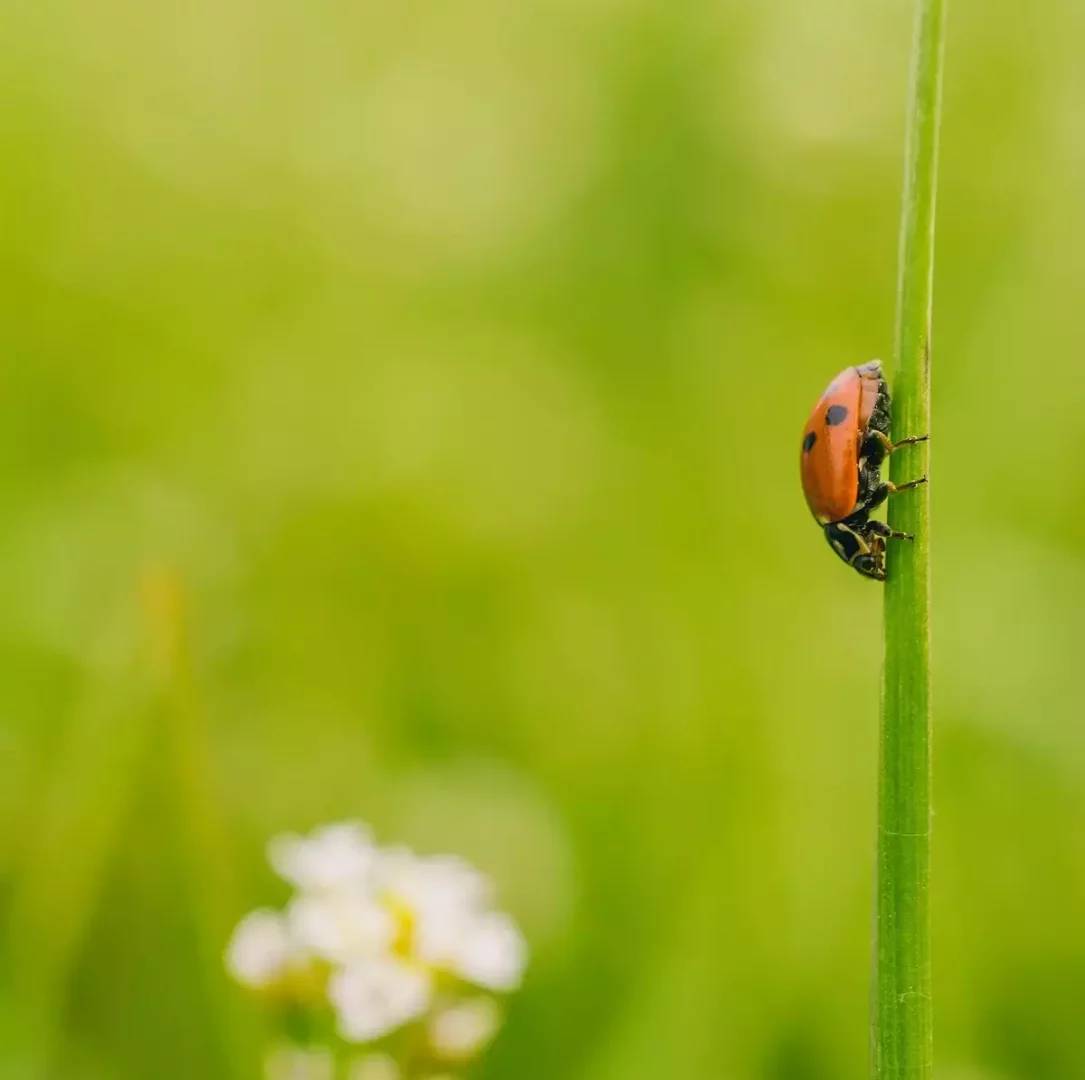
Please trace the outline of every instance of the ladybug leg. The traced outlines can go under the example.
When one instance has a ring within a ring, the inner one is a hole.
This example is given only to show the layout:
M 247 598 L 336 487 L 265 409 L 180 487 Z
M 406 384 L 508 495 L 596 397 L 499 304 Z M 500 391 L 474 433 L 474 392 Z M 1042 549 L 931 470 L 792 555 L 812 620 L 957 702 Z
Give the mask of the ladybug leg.
M 885 580 L 885 539 L 878 535 L 871 535 L 869 538 L 871 551 L 874 561 L 874 568 L 871 576 L 878 580 Z
M 890 539 L 901 539 L 914 540 L 914 535 L 903 532 L 891 530 L 886 523 L 877 520 L 873 520 L 867 523 L 870 532 L 879 538 Z
M 930 434 L 920 436 L 916 436 L 905 438 L 893 444 L 889 448 L 890 452 L 894 451 L 904 446 L 930 441 Z
M 901 485 L 895 485 L 890 482 L 885 485 L 887 489 L 887 494 L 895 494 L 916 487 L 921 484 L 928 483 L 928 477 L 924 476 L 917 479 Z
M 891 453 L 904 446 L 924 442 L 929 440 L 929 435 L 909 437 L 894 443 L 890 440 L 886 434 L 876 429 L 869 430 L 869 437 L 873 437 L 883 446 L 887 453 Z
M 902 485 L 895 485 L 890 482 L 885 482 L 874 487 L 862 501 L 857 511 L 867 515 L 882 504 L 892 494 L 898 493 L 928 482 L 928 478 L 924 476 Z

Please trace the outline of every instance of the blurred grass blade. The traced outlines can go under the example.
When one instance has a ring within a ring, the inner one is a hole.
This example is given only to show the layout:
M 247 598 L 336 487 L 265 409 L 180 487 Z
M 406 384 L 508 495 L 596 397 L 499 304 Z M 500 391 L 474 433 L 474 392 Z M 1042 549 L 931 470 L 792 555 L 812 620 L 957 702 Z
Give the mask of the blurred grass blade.
M 116 848 L 138 788 L 147 782 L 153 742 L 164 735 L 168 744 L 170 769 L 164 794 L 175 820 L 175 841 L 183 866 L 197 950 L 224 1075 L 239 1079 L 253 1074 L 259 1062 L 259 1044 L 231 994 L 222 966 L 222 953 L 238 909 L 231 856 L 208 761 L 202 716 L 190 674 L 183 620 L 182 589 L 173 574 L 157 571 L 144 575 L 141 592 L 146 630 L 145 648 L 134 649 L 129 662 L 96 682 L 73 720 L 65 744 L 44 781 L 34 817 L 12 871 L 14 886 L 2 934 L 4 964 L 0 984 L 0 1075 L 6 1080 L 43 1080 L 53 1072 L 62 1043 L 72 981 Z
M 11 1080 L 40 1080 L 49 1073 L 63 1023 L 71 979 L 134 793 L 142 779 L 152 729 L 151 688 L 138 661 L 131 670 L 123 668 L 97 683 L 73 719 L 65 743 L 48 774 L 13 869 L 14 884 L 3 937 L 5 959 L 0 1036 L 0 1075 Z
M 231 1079 L 239 1080 L 255 1074 L 260 1059 L 257 1035 L 226 979 L 222 959 L 227 940 L 239 913 L 236 863 L 221 807 L 221 798 L 208 752 L 205 716 L 192 671 L 186 614 L 186 595 L 180 575 L 167 566 L 148 569 L 142 580 L 142 601 L 150 648 L 162 691 L 163 722 L 169 750 L 169 771 L 166 796 L 169 803 L 192 916 L 198 962 L 222 1060 Z
M 894 544 L 888 558 L 884 616 L 885 646 L 880 753 L 874 1009 L 872 1047 L 876 1080 L 905 1077 L 923 1080 L 932 1074 L 929 889 L 931 760 L 930 756 L 929 495 L 925 485 L 890 502 L 889 522 L 892 528 L 916 534 L 914 544 Z M 894 438 L 929 432 L 929 387 L 935 203 L 943 57 L 945 0 L 917 0 L 908 119 L 899 267 L 896 349 L 893 385 Z M 890 478 L 898 485 L 927 472 L 928 444 L 921 444 L 892 456 Z

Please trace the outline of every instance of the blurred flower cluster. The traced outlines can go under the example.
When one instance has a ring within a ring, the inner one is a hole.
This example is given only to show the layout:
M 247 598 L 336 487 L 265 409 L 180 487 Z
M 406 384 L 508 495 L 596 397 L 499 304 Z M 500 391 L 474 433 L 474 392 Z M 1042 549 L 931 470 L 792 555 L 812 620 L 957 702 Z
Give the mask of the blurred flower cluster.
M 281 1038 L 266 1067 L 271 1080 L 447 1080 L 479 1054 L 495 1033 L 502 1018 L 499 997 L 519 987 L 526 962 L 526 946 L 516 923 L 493 907 L 490 880 L 462 860 L 451 856 L 421 857 L 402 847 L 378 847 L 364 824 L 348 822 L 323 826 L 307 836 L 285 835 L 271 840 L 267 853 L 273 869 L 295 889 L 284 911 L 255 910 L 240 921 L 227 948 L 226 964 L 233 977 L 265 999 L 279 1021 Z

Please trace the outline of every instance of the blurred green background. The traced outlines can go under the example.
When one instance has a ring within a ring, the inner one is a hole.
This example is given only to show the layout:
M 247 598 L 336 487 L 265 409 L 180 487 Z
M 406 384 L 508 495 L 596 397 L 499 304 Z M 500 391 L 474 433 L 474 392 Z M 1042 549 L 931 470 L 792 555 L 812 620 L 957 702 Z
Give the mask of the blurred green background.
M 797 480 L 798 441 L 809 407 L 840 368 L 890 353 L 910 4 L 684 0 L 173 0 L 13 0 L 0 15 L 3 373 L 0 395 L 0 1075 L 9 1080 L 235 1079 L 255 1065 L 256 1018 L 221 970 L 221 948 L 238 915 L 284 895 L 262 860 L 267 836 L 348 815 L 371 821 L 382 840 L 463 853 L 493 874 L 533 945 L 530 977 L 479 1076 L 489 1080 L 716 1078 L 740 1080 L 850 1080 L 865 1077 L 880 617 L 879 589 L 838 564 L 810 520 Z M 1085 802 L 1081 658 L 1085 643 L 1085 367 L 1081 359 L 1085 213 L 1085 8 L 994 1 L 950 6 L 936 297 L 933 471 L 936 708 L 935 984 L 938 1080 L 1074 1080 L 1085 1076 Z

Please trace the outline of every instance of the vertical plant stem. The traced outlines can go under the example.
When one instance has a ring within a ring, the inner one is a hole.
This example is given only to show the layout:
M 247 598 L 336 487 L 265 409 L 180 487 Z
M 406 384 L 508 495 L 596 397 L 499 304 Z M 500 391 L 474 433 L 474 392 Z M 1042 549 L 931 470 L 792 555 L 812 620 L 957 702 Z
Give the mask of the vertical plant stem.
M 893 544 L 887 560 L 884 617 L 885 648 L 880 747 L 876 913 L 875 975 L 872 1045 L 875 1080 L 930 1080 L 932 1065 L 932 1028 L 929 895 L 931 806 L 930 687 L 929 495 L 926 484 L 890 500 L 890 527 L 916 535 L 913 544 Z M 945 0 L 917 0 L 909 99 L 897 303 L 897 327 L 893 387 L 894 439 L 928 433 L 930 413 L 930 349 L 936 180 L 943 58 Z M 928 449 L 924 442 L 892 454 L 890 480 L 899 485 L 927 473 Z

